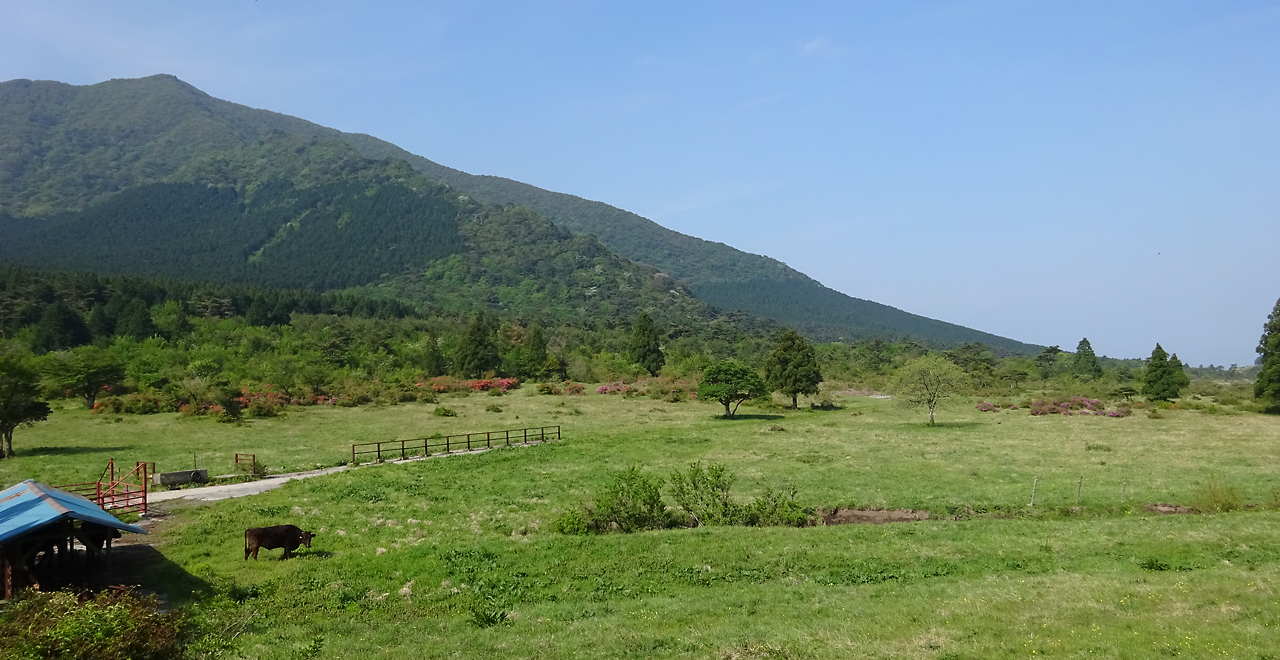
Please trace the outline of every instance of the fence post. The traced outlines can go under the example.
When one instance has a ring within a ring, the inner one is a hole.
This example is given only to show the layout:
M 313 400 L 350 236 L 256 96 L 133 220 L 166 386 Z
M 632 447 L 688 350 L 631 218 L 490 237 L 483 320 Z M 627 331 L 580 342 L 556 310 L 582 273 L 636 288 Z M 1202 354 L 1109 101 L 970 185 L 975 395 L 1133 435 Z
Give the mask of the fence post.
M 429 445 L 430 438 L 423 438 L 424 448 L 424 456 L 430 456 Z
M 472 447 L 471 440 L 472 433 L 468 433 L 466 434 L 467 442 L 467 450 L 470 451 Z
M 486 432 L 486 448 L 490 448 L 491 450 L 491 436 L 490 432 Z
M 504 432 L 505 436 L 505 446 L 509 447 L 510 445 L 510 430 L 507 430 Z
M 447 435 L 445 436 L 446 444 L 446 453 L 450 453 L 451 451 L 450 445 L 451 441 L 451 435 Z
M 405 440 L 402 439 L 400 442 L 401 446 L 401 455 L 403 461 L 406 458 L 405 445 Z

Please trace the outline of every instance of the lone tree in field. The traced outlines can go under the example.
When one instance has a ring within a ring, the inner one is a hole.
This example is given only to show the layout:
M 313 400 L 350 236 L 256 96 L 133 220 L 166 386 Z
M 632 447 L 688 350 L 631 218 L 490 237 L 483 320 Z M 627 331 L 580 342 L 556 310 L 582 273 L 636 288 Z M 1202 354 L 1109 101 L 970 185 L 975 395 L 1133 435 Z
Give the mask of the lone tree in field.
M 0 353 L 0 444 L 0 458 L 10 458 L 15 456 L 12 444 L 13 431 L 19 426 L 45 420 L 51 412 L 46 402 L 39 400 L 40 391 L 38 374 L 22 356 L 9 353 Z
M 657 375 L 665 363 L 665 359 L 660 346 L 660 335 L 654 323 L 647 313 L 642 311 L 637 317 L 633 326 L 631 338 L 627 350 L 627 357 L 632 363 L 640 365 L 651 375 Z
M 1270 406 L 1268 412 L 1280 412 L 1280 300 L 1278 300 L 1264 327 L 1264 332 L 1256 350 L 1260 357 L 1261 368 L 1254 386 L 1254 396 Z
M 45 378 L 51 390 L 69 392 L 84 399 L 87 408 L 92 408 L 98 396 L 104 391 L 124 380 L 126 368 L 123 362 L 106 350 L 91 345 L 51 354 L 43 358 Z
M 755 369 L 732 360 L 725 360 L 707 368 L 703 374 L 703 378 L 698 387 L 698 398 L 704 400 L 712 400 L 720 402 L 725 408 L 725 417 L 732 418 L 741 402 L 763 396 L 769 391 Z
M 778 335 L 776 347 L 766 361 L 764 367 L 766 384 L 773 391 L 779 391 L 792 399 L 792 408 L 798 408 L 798 396 L 801 394 L 813 396 L 819 392 L 819 384 L 824 381 L 819 368 L 815 348 L 794 330 L 786 329 Z
M 1178 397 L 1181 390 L 1189 385 L 1189 379 L 1176 355 L 1171 359 L 1158 342 L 1149 360 L 1143 380 L 1143 395 L 1153 401 L 1168 401 Z
M 1094 378 L 1095 379 L 1099 378 L 1103 375 L 1103 371 L 1100 365 L 1088 339 L 1083 337 L 1077 346 L 1072 368 L 1072 372 L 1077 376 Z
M 935 410 L 940 402 L 964 389 L 969 381 L 966 373 L 959 367 L 950 361 L 938 355 L 924 355 L 908 362 L 899 369 L 893 380 L 893 391 L 910 404 L 927 407 L 929 411 L 929 426 L 936 425 L 934 416 Z

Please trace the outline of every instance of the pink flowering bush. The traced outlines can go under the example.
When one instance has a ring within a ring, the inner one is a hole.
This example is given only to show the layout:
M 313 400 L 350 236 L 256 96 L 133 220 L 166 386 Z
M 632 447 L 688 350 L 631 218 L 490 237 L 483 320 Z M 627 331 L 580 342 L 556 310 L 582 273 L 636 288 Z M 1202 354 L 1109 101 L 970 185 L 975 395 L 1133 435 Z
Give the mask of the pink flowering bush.
M 983 412 L 993 412 L 997 411 L 997 407 L 993 404 L 986 401 L 982 401 L 975 406 L 978 411 Z

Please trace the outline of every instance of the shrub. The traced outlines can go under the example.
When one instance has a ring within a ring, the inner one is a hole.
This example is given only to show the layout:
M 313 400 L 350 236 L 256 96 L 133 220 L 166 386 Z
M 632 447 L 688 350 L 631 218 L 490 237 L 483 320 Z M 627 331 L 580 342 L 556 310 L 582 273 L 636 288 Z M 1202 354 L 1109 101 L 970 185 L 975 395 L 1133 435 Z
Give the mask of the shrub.
M 1202 513 L 1215 513 L 1233 511 L 1243 507 L 1243 498 L 1238 489 L 1224 482 L 1217 475 L 1213 475 L 1193 494 L 1192 505 Z
M 456 417 L 457 413 L 453 410 L 443 406 L 437 405 L 433 411 L 433 415 L 443 417 Z
M 832 398 L 830 394 L 824 392 L 818 395 L 817 399 L 810 404 L 811 410 L 830 411 L 842 409 Z
M 569 535 L 586 535 L 592 531 L 591 526 L 581 511 L 574 509 L 566 513 L 556 520 L 555 527 L 559 533 Z
M 423 403 L 438 403 L 438 398 L 437 393 L 433 390 L 425 389 L 420 389 L 417 394 L 417 401 Z
M 712 464 L 705 468 L 698 462 L 693 462 L 685 473 L 678 470 L 673 471 L 671 479 L 671 493 L 678 506 L 691 516 L 694 526 L 707 525 L 729 525 L 742 523 L 743 508 L 730 500 L 729 492 L 735 477 L 726 467 L 720 464 Z
M 662 396 L 662 400 L 667 403 L 678 403 L 686 400 L 686 394 L 683 389 L 673 388 Z
M 660 478 L 647 476 L 635 465 L 614 474 L 611 480 L 596 499 L 593 506 L 589 507 L 585 519 L 595 531 L 604 532 L 616 527 L 624 533 L 652 529 L 661 529 L 669 526 L 669 519 L 660 491 L 664 481 Z
M 997 407 L 991 403 L 986 401 L 982 401 L 975 406 L 978 411 L 983 412 L 993 412 L 997 411 Z
M 768 488 L 763 495 L 757 498 L 745 509 L 745 524 L 756 526 L 783 526 L 802 527 L 810 523 L 811 510 L 798 504 L 794 498 L 798 491 L 793 486 L 783 491 L 774 491 Z
M 560 395 L 562 391 L 559 385 L 550 382 L 538 383 L 536 390 L 539 394 L 546 395 Z
M 585 394 L 585 387 L 582 383 L 565 382 L 563 390 L 566 395 L 581 396 Z
M 106 660 L 127 659 L 142 660 L 171 658 L 178 656 L 177 639 L 180 620 L 177 614 L 160 614 L 158 599 L 153 595 L 142 597 L 127 591 L 121 592 L 108 590 L 92 596 L 66 592 L 25 592 L 0 615 L 0 657 L 19 658 L 56 658 Z
M 499 413 L 503 412 L 503 408 L 497 404 L 491 404 L 486 407 L 486 411 L 490 412 Z
M 506 391 L 500 388 L 492 388 L 487 391 L 487 396 L 502 396 L 506 394 Z

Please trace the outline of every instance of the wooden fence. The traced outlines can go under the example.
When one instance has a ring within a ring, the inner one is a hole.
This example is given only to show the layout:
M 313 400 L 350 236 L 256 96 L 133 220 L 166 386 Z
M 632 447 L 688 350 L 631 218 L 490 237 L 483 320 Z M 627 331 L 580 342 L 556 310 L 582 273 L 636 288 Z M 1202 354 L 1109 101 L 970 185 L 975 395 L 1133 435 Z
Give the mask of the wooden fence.
M 151 477 L 155 472 L 155 464 L 151 462 L 137 462 L 132 470 L 117 477 L 114 461 L 112 458 L 97 481 L 58 486 L 59 489 L 86 497 L 105 510 L 112 511 L 146 513 L 148 508 L 147 489 Z
M 510 430 L 482 432 L 423 438 L 351 444 L 351 465 L 358 464 L 360 457 L 371 456 L 377 460 L 392 459 L 403 459 L 415 456 L 429 456 L 435 453 L 450 453 L 454 451 L 471 451 L 477 449 L 532 444 L 561 440 L 561 426 L 550 426 Z
M 258 464 L 256 460 L 256 454 L 242 453 L 236 453 L 234 459 L 235 467 L 237 471 L 245 471 L 251 476 L 258 477 Z

